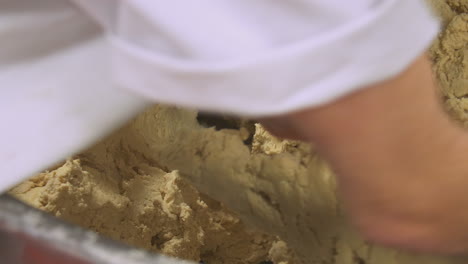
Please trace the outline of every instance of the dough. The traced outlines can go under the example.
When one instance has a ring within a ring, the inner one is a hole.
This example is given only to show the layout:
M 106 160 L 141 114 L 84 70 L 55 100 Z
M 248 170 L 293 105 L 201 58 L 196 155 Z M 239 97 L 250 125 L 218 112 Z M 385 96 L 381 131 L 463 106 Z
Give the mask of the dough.
M 460 13 L 452 18 L 446 27 L 445 31 L 440 35 L 439 39 L 434 45 L 432 49 L 432 57 L 434 61 L 434 71 L 439 82 L 442 95 L 444 99 L 446 108 L 454 119 L 466 126 L 468 125 L 468 33 L 466 29 L 468 26 L 468 13 Z M 451 0 L 447 1 L 454 10 L 460 10 L 460 12 L 468 12 L 468 1 L 461 1 Z
M 360 238 L 348 224 L 341 209 L 332 172 L 309 145 L 274 138 L 259 125 L 253 129 L 249 122 L 234 122 L 172 107 L 156 106 L 147 111 L 122 130 L 73 159 L 16 187 L 12 192 L 17 197 L 40 209 L 50 212 L 64 219 L 134 245 L 176 256 L 213 263 L 255 263 L 268 259 L 277 263 L 318 264 L 445 264 L 466 263 L 462 260 L 411 255 L 371 245 Z M 459 122 L 468 126 L 468 15 L 461 13 L 468 11 L 468 0 L 431 1 L 443 19 L 446 29 L 431 49 L 435 72 L 447 110 Z
M 348 227 L 335 194 L 335 181 L 329 168 L 314 152 L 310 146 L 298 142 L 284 141 L 275 138 L 258 125 L 251 144 L 246 140 L 245 129 L 223 129 L 214 122 L 202 121 L 197 112 L 162 106 L 155 106 L 114 135 L 55 169 L 43 173 L 20 185 L 11 191 L 15 196 L 32 205 L 64 219 L 133 245 L 179 257 L 213 263 L 257 263 L 262 260 L 270 259 L 278 263 L 380 263 L 418 263 L 422 261 L 402 254 L 369 245 L 363 241 Z M 241 218 L 242 222 L 222 205 L 205 194 L 225 204 Z M 431 259 L 432 263 L 444 263 Z
M 134 151 L 131 147 L 133 129 L 125 129 L 106 140 L 100 143 L 90 150 L 65 162 L 57 168 L 41 174 L 21 184 L 11 191 L 16 197 L 35 207 L 51 213 L 65 220 L 96 231 L 110 237 L 135 246 L 181 258 L 210 263 L 257 263 L 278 257 L 274 245 L 279 242 L 277 238 L 248 228 L 231 212 L 218 202 L 199 192 L 182 178 L 178 171 L 168 170 L 161 165 L 145 157 L 145 153 Z M 283 253 L 280 258 L 291 259 L 292 253 Z

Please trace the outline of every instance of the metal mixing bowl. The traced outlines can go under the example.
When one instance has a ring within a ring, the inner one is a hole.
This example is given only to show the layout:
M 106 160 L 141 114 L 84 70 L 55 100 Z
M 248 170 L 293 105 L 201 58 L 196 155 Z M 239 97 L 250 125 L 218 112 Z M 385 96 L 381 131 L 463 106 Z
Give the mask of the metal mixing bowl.
M 95 233 L 67 223 L 50 215 L 29 206 L 8 195 L 1 195 L 0 200 L 0 264 L 7 264 L 131 264 L 193 264 L 193 262 L 188 262 L 146 252 L 133 248 L 100 236 Z

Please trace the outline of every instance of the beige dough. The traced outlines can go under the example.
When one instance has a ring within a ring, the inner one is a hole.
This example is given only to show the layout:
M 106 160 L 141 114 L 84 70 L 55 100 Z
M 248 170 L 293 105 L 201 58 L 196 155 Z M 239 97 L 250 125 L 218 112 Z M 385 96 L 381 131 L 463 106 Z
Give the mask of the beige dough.
M 334 177 L 330 170 L 308 145 L 274 138 L 257 124 L 253 140 L 248 139 L 251 128 L 239 122 L 237 129 L 231 124 L 223 126 L 209 120 L 197 120 L 198 112 L 156 105 L 114 135 L 56 169 L 38 176 L 12 190 L 13 194 L 36 207 L 52 213 L 62 218 L 131 244 L 177 256 L 197 260 L 202 259 L 209 263 L 256 263 L 269 258 L 277 263 L 326 264 L 444 264 L 467 263 L 462 260 L 411 255 L 370 245 L 361 239 L 347 223 L 336 194 Z M 446 29 L 431 49 L 436 74 L 447 109 L 456 120 L 468 126 L 468 55 L 468 16 L 460 13 L 468 10 L 468 0 L 432 1 L 443 20 Z M 218 130 L 209 126 L 218 125 Z M 241 221 L 229 209 L 237 214 Z
M 266 260 L 277 258 L 279 240 L 275 237 L 247 228 L 237 217 L 218 202 L 200 193 L 176 172 L 168 169 L 147 157 L 145 153 L 132 149 L 132 138 L 137 135 L 135 129 L 125 129 L 80 155 L 67 161 L 56 169 L 41 174 L 18 186 L 11 191 L 16 197 L 34 206 L 73 223 L 89 228 L 107 236 L 135 246 L 181 258 L 210 263 L 259 263 Z M 292 253 L 280 254 L 283 259 L 290 260 Z
M 461 122 L 464 126 L 468 126 L 468 33 L 466 29 L 468 26 L 468 14 L 461 13 L 453 17 L 447 24 L 444 32 L 440 36 L 439 40 L 435 43 L 432 49 L 432 57 L 435 63 L 434 66 L 436 76 L 440 84 L 442 96 L 444 97 L 446 107 L 450 113 L 457 121 Z M 463 12 L 468 12 L 468 1 L 454 0 L 449 0 L 448 3 L 456 10 Z

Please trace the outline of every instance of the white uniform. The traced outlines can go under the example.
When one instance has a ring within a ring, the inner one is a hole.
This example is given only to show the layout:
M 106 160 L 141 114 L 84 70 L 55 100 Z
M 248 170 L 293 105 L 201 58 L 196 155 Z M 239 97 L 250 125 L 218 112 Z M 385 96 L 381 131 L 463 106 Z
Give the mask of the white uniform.
M 438 30 L 438 23 L 422 0 L 197 0 L 0 0 L 0 121 L 0 171 L 6 175 L 8 185 L 78 151 L 138 112 L 149 103 L 159 102 L 206 110 L 253 116 L 269 116 L 321 105 L 368 85 L 394 76 L 401 72 L 430 45 Z

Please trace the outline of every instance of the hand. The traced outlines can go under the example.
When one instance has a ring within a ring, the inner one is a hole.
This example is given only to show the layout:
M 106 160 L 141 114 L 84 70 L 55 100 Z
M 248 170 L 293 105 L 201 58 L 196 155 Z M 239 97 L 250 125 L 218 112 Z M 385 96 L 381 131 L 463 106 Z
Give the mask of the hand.
M 447 254 L 468 253 L 468 212 L 459 208 L 468 208 L 468 196 L 466 192 L 468 185 L 468 135 L 448 118 L 443 111 L 437 96 L 431 72 L 430 62 L 424 55 L 398 77 L 359 91 L 333 103 L 317 108 L 309 109 L 279 117 L 261 120 L 268 129 L 277 136 L 305 140 L 313 143 L 336 172 L 341 195 L 351 220 L 366 238 L 375 242 L 389 246 L 418 251 Z

